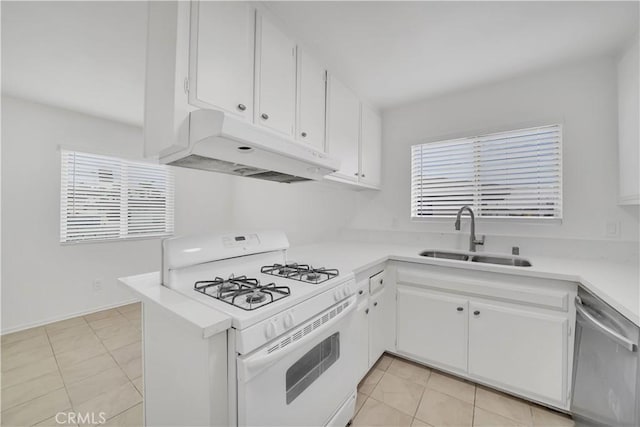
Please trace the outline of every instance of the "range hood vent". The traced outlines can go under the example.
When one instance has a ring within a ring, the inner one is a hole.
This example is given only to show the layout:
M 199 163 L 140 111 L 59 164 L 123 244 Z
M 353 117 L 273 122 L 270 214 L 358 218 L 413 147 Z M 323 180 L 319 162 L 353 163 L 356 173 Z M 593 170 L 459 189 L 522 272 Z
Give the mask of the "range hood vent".
M 339 169 L 340 161 L 303 143 L 295 142 L 282 135 L 259 127 L 220 111 L 201 109 L 189 113 L 189 134 L 186 148 L 160 157 L 161 163 L 182 167 L 211 171 L 284 183 L 291 183 L 322 179 L 326 175 L 334 172 Z

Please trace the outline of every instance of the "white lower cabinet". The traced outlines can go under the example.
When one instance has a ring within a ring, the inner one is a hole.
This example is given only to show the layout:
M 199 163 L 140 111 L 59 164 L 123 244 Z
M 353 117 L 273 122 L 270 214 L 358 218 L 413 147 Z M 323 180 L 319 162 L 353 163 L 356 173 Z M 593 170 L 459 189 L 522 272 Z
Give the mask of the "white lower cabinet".
M 356 346 L 357 351 L 356 360 L 357 378 L 362 379 L 368 371 L 370 366 L 369 357 L 369 296 L 367 291 L 368 283 L 366 280 L 357 284 L 358 292 L 358 304 L 352 327 L 356 330 L 355 336 L 357 341 Z
M 369 279 L 369 287 L 371 294 L 370 299 L 369 326 L 369 365 L 374 364 L 385 351 L 394 348 L 395 326 L 395 311 L 396 307 L 394 290 L 387 282 L 384 271 L 376 274 Z
M 399 286 L 397 290 L 397 344 L 398 350 L 439 366 L 445 366 L 457 371 L 467 372 L 467 311 L 468 303 L 465 299 L 440 295 L 423 290 L 403 286 Z
M 472 302 L 469 306 L 469 374 L 481 380 L 497 383 L 506 388 L 515 389 L 525 394 L 555 401 L 559 404 L 565 400 L 566 356 L 568 345 L 568 320 L 564 317 L 490 304 Z

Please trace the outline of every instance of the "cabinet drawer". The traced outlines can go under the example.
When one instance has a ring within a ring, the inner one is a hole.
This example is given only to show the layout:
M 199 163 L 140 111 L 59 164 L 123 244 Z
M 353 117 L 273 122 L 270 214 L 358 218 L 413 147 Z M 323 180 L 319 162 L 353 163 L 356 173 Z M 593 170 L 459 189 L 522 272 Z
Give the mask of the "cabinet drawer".
M 383 271 L 376 274 L 369 279 L 369 289 L 371 294 L 373 294 L 384 287 L 384 271 Z

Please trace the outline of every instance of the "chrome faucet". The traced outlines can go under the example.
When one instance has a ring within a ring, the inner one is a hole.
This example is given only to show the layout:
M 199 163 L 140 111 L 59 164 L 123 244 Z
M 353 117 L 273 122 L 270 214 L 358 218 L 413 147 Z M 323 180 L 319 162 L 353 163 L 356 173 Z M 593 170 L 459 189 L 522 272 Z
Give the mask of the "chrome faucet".
M 484 245 L 485 237 L 486 236 L 482 235 L 480 240 L 476 239 L 475 230 L 475 218 L 473 210 L 467 205 L 465 205 L 458 211 L 455 223 L 455 229 L 459 231 L 460 229 L 461 215 L 464 210 L 466 210 L 469 212 L 471 219 L 470 233 L 469 246 L 469 251 L 474 252 L 476 251 L 476 245 Z

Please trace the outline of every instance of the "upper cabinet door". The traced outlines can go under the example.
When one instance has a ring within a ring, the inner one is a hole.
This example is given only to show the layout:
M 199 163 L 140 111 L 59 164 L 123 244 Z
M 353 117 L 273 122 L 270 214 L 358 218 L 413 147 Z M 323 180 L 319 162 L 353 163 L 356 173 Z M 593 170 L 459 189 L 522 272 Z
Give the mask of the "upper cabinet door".
M 360 182 L 377 187 L 379 187 L 381 182 L 381 119 L 377 112 L 363 104 L 362 108 L 361 125 L 361 149 Z
M 325 133 L 325 119 L 326 79 L 326 69 L 319 64 L 308 52 L 298 47 L 298 108 L 296 132 L 296 140 L 309 144 L 320 151 L 324 151 Z
M 293 137 L 295 116 L 296 60 L 296 44 L 290 38 L 265 17 L 259 15 L 258 24 L 256 77 L 257 93 L 255 119 L 256 123 L 287 135 Z
M 357 181 L 359 172 L 359 156 L 360 106 L 360 102 L 356 95 L 334 77 L 329 76 L 327 122 L 328 129 L 327 140 L 327 151 L 341 161 L 341 168 L 335 175 L 346 180 Z
M 245 2 L 193 1 L 192 6 L 191 40 L 192 44 L 190 90 L 190 102 L 198 106 L 219 108 L 249 120 L 253 118 L 253 93 L 255 9 Z

